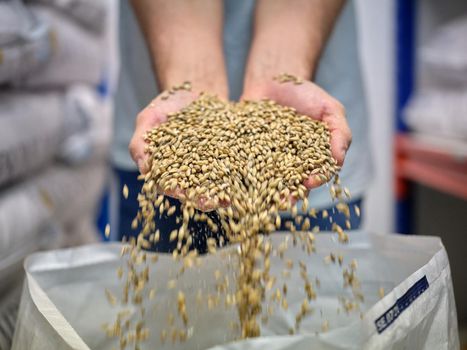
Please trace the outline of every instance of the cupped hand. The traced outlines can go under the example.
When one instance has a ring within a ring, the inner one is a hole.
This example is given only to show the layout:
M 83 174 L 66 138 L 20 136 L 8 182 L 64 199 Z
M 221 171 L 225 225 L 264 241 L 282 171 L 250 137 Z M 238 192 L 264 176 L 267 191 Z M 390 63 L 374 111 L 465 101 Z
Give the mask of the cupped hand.
M 159 95 L 146 107 L 139 113 L 136 119 L 135 130 L 129 145 L 129 149 L 131 156 L 137 165 L 142 174 L 149 172 L 148 155 L 145 150 L 147 146 L 145 136 L 148 131 L 158 126 L 167 121 L 169 114 L 174 113 L 186 107 L 197 98 L 200 94 L 187 90 L 180 90 L 172 94 L 163 93 Z M 220 206 L 224 207 L 229 205 L 229 203 L 221 202 L 215 202 L 209 198 L 199 198 L 195 206 L 202 211 L 208 211 L 213 210 Z M 184 200 L 186 194 L 180 188 L 176 188 L 168 192 L 158 188 L 158 192 L 162 193 L 167 196 Z
M 197 98 L 197 94 L 187 90 L 177 91 L 174 95 L 169 95 L 165 92 L 160 94 L 155 98 L 137 115 L 135 125 L 135 130 L 129 145 L 130 155 L 137 165 L 139 170 L 142 174 L 146 174 L 149 170 L 148 155 L 146 151 L 147 145 L 145 138 L 147 132 L 167 121 L 169 113 L 174 113 L 184 108 Z M 163 193 L 175 198 L 179 198 L 183 196 L 179 189 L 176 189 L 170 193 Z
M 136 116 L 135 130 L 129 145 L 129 150 L 132 158 L 138 166 L 140 172 L 144 174 L 149 170 L 148 166 L 148 155 L 145 150 L 147 145 L 145 138 L 146 133 L 155 127 L 159 126 L 167 120 L 169 114 L 174 113 L 184 108 L 196 99 L 198 95 L 192 91 L 182 90 L 168 96 L 166 92 L 159 95 Z
M 302 114 L 307 115 L 316 120 L 322 121 L 326 124 L 330 131 L 331 154 L 339 166 L 343 165 L 346 153 L 350 145 L 352 139 L 352 135 L 346 119 L 345 110 L 341 103 L 317 85 L 309 81 L 305 81 L 297 83 L 292 81 L 286 82 L 281 82 L 276 80 L 272 80 L 263 83 L 255 84 L 248 84 L 245 89 L 241 99 L 248 100 L 255 100 L 267 98 L 273 100 L 282 105 L 295 108 L 297 112 Z M 304 184 L 309 190 L 322 185 L 323 181 L 317 176 L 313 176 L 305 180 Z

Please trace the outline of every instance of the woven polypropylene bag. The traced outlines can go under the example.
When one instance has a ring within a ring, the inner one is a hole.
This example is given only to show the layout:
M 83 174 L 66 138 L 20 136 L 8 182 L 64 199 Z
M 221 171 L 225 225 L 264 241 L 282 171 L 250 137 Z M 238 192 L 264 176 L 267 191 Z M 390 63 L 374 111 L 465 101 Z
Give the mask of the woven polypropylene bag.
M 18 312 L 20 299 L 21 295 L 21 283 L 12 283 L 8 293 L 4 294 L 0 294 L 0 350 L 7 350 L 11 348 L 11 343 L 13 336 Z
M 55 155 L 63 138 L 64 118 L 65 110 L 64 106 L 65 98 L 63 93 L 55 92 L 36 93 L 25 92 L 21 93 L 15 92 L 0 93 L 0 186 L 11 180 L 17 180 L 20 176 L 30 173 L 49 162 Z
M 15 80 L 15 85 L 22 87 L 34 88 L 55 87 L 63 87 L 71 84 L 78 83 L 97 85 L 106 74 L 105 63 L 105 52 L 102 52 L 105 38 L 104 33 L 100 35 L 94 32 L 90 32 L 61 12 L 53 8 L 41 5 L 32 5 L 29 8 L 38 19 L 49 26 L 51 32 L 54 39 L 52 54 L 47 63 L 43 65 L 41 69 L 20 79 Z
M 187 271 L 179 279 L 176 290 L 168 289 L 167 283 L 181 267 L 170 256 L 160 255 L 158 262 L 151 267 L 149 284 L 155 284 L 158 296 L 146 304 L 146 324 L 151 331 L 149 339 L 141 349 L 207 349 L 212 347 L 217 350 L 238 349 L 415 349 L 459 349 L 456 316 L 449 265 L 446 252 L 440 240 L 433 237 L 412 237 L 393 235 L 376 235 L 354 232 L 349 245 L 338 245 L 331 234 L 321 234 L 316 237 L 317 252 L 309 257 L 299 246 L 289 248 L 285 257 L 305 262 L 310 278 L 319 277 L 321 283 L 316 301 L 311 302 L 314 313 L 304 321 L 299 334 L 292 336 L 286 335 L 295 322 L 295 313 L 300 307 L 304 296 L 303 283 L 297 269 L 290 275 L 288 297 L 289 307 L 286 312 L 278 308 L 267 324 L 262 326 L 262 337 L 238 342 L 229 322 L 236 319 L 236 310 L 220 308 L 209 310 L 195 302 L 198 289 L 202 286 L 204 296 L 215 291 L 214 271 L 218 270 L 222 276 L 232 277 L 235 272 L 236 247 L 231 247 L 216 254 L 202 257 L 201 266 Z M 27 349 L 111 349 L 118 346 L 116 339 L 108 339 L 101 329 L 103 323 L 112 322 L 119 308 L 109 306 L 104 295 L 104 287 L 118 295 L 122 287 L 116 276 L 116 269 L 122 264 L 119 244 L 100 245 L 35 254 L 26 260 L 25 267 L 27 275 L 12 350 Z M 354 258 L 358 260 L 358 274 L 365 300 L 361 305 L 362 315 L 335 311 L 339 306 L 339 296 L 349 296 L 350 292 L 342 287 L 342 268 L 335 264 L 323 265 L 323 258 L 331 251 L 344 254 L 344 265 Z M 191 336 L 186 343 L 160 343 L 160 330 L 167 327 L 167 316 L 170 311 L 176 313 L 177 288 L 184 289 Z M 278 256 L 271 261 L 271 273 L 280 277 L 284 265 Z M 271 238 L 275 247 L 283 241 L 285 234 L 277 234 Z M 330 329 L 325 333 L 319 332 L 324 319 L 328 320 Z M 378 290 L 382 286 L 388 294 L 379 301 Z M 130 305 L 130 311 L 137 320 L 139 311 Z
M 59 165 L 55 165 L 41 172 L 28 180 L 0 193 L 0 263 L 3 258 L 21 250 L 39 238 L 38 234 L 44 229 L 54 224 L 63 224 L 79 220 L 93 208 L 100 196 L 105 177 L 106 164 L 97 163 L 74 167 L 70 167 Z
M 420 51 L 420 65 L 422 68 L 420 74 L 422 86 L 426 79 L 425 75 L 429 75 L 430 81 L 428 84 L 433 87 L 437 87 L 442 88 L 447 86 L 467 88 L 467 43 L 465 39 L 467 35 L 467 16 L 463 15 L 437 29 L 429 39 L 422 47 Z
M 19 0 L 10 0 L 8 1 L 0 1 L 0 83 L 11 82 L 23 78 L 27 75 L 35 73 L 43 67 L 50 58 L 52 51 L 52 42 L 50 38 L 50 29 L 47 24 L 37 19 L 23 3 Z
M 39 3 L 56 8 L 74 20 L 87 29 L 98 32 L 102 31 L 104 26 L 107 14 L 106 11 L 106 5 L 104 1 L 86 0 L 27 0 L 28 3 Z
M 423 90 L 415 93 L 406 106 L 403 113 L 405 120 L 411 129 L 425 135 L 429 135 L 441 137 L 448 139 L 467 140 L 467 87 L 457 90 L 449 90 L 437 88 Z
M 12 180 L 18 181 L 19 177 L 29 175 L 38 169 L 47 165 L 56 157 L 72 163 L 79 163 L 90 159 L 105 158 L 109 150 L 111 130 L 111 107 L 109 102 L 99 98 L 93 88 L 80 85 L 73 85 L 63 92 L 58 91 L 46 92 L 8 92 L 0 93 L 0 186 Z

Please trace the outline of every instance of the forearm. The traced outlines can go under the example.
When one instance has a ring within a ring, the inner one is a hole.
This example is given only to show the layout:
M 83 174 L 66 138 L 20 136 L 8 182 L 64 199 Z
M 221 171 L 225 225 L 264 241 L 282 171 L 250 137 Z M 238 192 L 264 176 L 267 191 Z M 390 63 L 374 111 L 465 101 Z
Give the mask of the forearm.
M 195 90 L 214 92 L 222 97 L 228 96 L 227 85 L 227 78 L 223 54 L 222 41 L 223 16 L 222 1 L 216 0 L 198 0 L 194 1 L 180 0 L 132 0 L 134 9 L 148 44 L 157 81 L 161 89 L 166 89 L 186 81 L 191 81 Z
M 245 77 L 245 88 L 264 80 L 269 80 L 273 77 L 285 72 L 304 78 L 311 78 L 314 74 L 321 52 L 332 30 L 335 21 L 341 10 L 344 0 L 258 0 L 255 17 L 254 35 Z

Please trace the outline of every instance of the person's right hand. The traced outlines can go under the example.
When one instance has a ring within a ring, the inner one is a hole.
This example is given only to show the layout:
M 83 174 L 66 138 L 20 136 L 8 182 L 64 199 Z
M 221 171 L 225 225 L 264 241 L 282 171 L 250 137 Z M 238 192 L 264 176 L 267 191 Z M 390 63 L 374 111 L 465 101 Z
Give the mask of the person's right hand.
M 186 107 L 197 98 L 200 94 L 191 91 L 183 90 L 179 90 L 172 94 L 167 99 L 163 99 L 162 96 L 167 96 L 167 92 L 159 95 L 145 108 L 137 115 L 135 130 L 129 146 L 130 153 L 142 174 L 149 172 L 148 155 L 145 150 L 147 145 L 145 138 L 146 133 L 152 129 L 167 121 L 168 115 L 176 112 Z M 199 198 L 196 204 L 197 208 L 203 211 L 210 211 L 215 209 L 220 206 L 225 208 L 230 203 L 222 202 L 214 202 L 208 198 Z M 181 189 L 177 188 L 172 191 L 162 193 L 173 198 L 183 199 L 184 194 Z
M 153 128 L 158 126 L 166 121 L 169 114 L 174 113 L 184 108 L 197 98 L 197 94 L 191 91 L 183 90 L 179 90 L 165 99 L 161 98 L 168 95 L 165 93 L 160 94 L 146 107 L 139 113 L 136 119 L 135 130 L 129 145 L 129 150 L 132 158 L 138 166 L 140 173 L 145 174 L 148 170 L 148 155 L 145 150 L 147 145 L 145 138 L 146 133 Z

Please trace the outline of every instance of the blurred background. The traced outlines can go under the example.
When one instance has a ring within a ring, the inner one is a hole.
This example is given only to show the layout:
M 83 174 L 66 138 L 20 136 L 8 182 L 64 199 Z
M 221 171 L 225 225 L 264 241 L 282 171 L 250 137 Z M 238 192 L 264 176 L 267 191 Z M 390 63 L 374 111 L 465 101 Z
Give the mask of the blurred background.
M 22 280 L 21 265 L 24 257 L 35 251 L 107 240 L 104 233 L 113 206 L 109 193 L 121 191 L 112 179 L 109 159 L 114 111 L 114 97 L 118 82 L 119 60 L 119 41 L 119 3 L 115 0 L 37 0 L 17 1 L 0 1 L 0 349 L 8 349 L 8 334 L 12 334 Z M 467 344 L 467 276 L 463 269 L 467 264 L 464 248 L 467 244 L 467 230 L 463 217 L 467 212 L 467 0 L 438 1 L 434 0 L 356 0 L 359 36 L 359 46 L 369 113 L 371 146 L 375 175 L 368 187 L 364 205 L 364 229 L 373 232 L 440 236 L 448 250 L 453 278 L 461 338 Z M 110 238 L 115 236 L 111 229 Z

